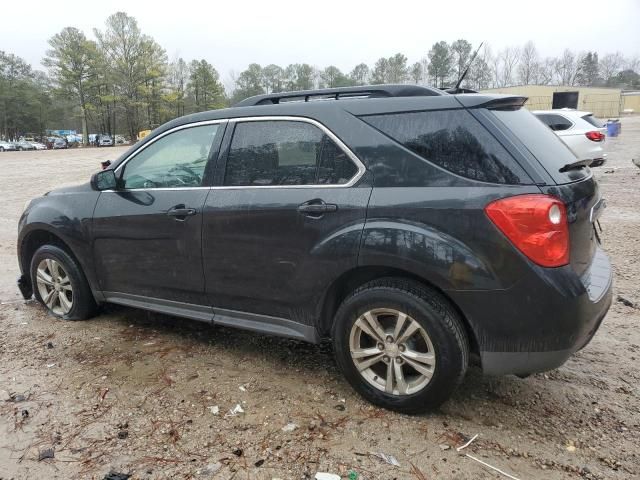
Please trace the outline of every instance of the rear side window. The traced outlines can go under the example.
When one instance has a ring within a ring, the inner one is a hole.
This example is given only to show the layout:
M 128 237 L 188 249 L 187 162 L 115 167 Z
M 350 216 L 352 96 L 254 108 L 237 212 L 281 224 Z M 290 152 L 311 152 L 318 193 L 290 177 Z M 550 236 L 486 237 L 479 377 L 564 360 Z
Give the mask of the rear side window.
M 569 120 L 561 115 L 553 114 L 537 114 L 536 116 L 553 131 L 561 131 L 566 130 L 572 127 L 573 123 Z
M 232 186 L 314 185 L 319 184 L 346 184 L 357 174 L 357 167 L 345 153 L 319 128 L 306 122 L 288 121 L 253 121 L 240 122 L 236 125 L 228 156 L 224 184 Z
M 604 128 L 605 126 L 605 122 L 591 114 L 590 114 L 580 117 L 584 120 L 593 126 L 597 128 Z
M 474 180 L 493 183 L 508 184 L 528 183 L 529 177 L 498 141 L 465 109 L 453 110 L 404 113 L 380 115 L 362 117 L 363 120 L 428 161 L 458 175 Z

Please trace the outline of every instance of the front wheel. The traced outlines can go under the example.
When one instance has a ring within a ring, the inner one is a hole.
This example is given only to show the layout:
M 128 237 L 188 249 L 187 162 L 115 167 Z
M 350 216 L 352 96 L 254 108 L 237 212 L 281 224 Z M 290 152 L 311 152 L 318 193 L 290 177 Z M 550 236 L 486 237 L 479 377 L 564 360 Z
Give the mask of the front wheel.
M 400 412 L 412 414 L 434 409 L 446 400 L 465 375 L 468 363 L 469 350 L 467 336 L 459 316 L 446 299 L 436 292 L 417 283 L 400 279 L 389 278 L 374 281 L 360 287 L 341 304 L 335 317 L 333 339 L 337 364 L 353 388 L 367 400 L 381 407 Z
M 46 245 L 39 248 L 32 258 L 30 271 L 35 298 L 46 307 L 51 314 L 67 320 L 83 320 L 92 317 L 96 310 L 96 304 L 87 281 L 78 263 L 67 252 L 56 246 Z

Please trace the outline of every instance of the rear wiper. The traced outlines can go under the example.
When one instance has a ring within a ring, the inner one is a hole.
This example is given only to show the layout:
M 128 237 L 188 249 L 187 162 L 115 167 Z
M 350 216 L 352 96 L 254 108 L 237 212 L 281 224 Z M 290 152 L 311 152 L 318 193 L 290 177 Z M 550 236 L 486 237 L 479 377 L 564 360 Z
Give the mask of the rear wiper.
M 590 165 L 592 161 L 590 160 L 577 160 L 577 161 L 570 163 L 569 163 L 565 165 L 559 169 L 559 172 L 565 172 L 573 169 L 577 169 L 589 166 Z

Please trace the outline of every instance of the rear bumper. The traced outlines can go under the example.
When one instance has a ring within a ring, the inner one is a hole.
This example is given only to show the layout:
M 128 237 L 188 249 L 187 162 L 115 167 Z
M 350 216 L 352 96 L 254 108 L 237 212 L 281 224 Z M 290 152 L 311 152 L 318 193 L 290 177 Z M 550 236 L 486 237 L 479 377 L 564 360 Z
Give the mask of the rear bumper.
M 611 304 L 612 298 L 612 270 L 609 260 L 602 250 L 598 249 L 588 270 L 580 278 L 569 266 L 551 269 L 533 267 L 533 274 L 506 290 L 486 292 L 450 292 L 451 296 L 466 315 L 475 334 L 484 372 L 493 375 L 515 374 L 524 375 L 554 369 L 564 364 L 571 355 L 588 344 L 597 331 Z

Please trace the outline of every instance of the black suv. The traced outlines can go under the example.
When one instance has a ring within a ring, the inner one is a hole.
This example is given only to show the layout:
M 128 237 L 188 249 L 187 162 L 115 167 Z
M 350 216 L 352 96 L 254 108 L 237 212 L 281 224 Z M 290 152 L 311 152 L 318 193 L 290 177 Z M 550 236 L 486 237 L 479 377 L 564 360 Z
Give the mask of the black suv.
M 248 98 L 232 108 L 188 115 L 161 126 L 85 185 L 52 191 L 32 201 L 20 219 L 18 253 L 22 275 L 18 283 L 26 299 L 34 294 L 54 315 L 71 320 L 90 318 L 100 303 L 110 302 L 208 322 L 314 342 L 331 337 L 339 367 L 354 388 L 373 403 L 409 414 L 432 408 L 445 401 L 464 376 L 472 353 L 486 373 L 523 375 L 556 368 L 589 342 L 610 306 L 612 269 L 601 248 L 597 220 L 604 204 L 590 169 L 581 163 L 550 130 L 523 107 L 527 98 L 501 95 L 455 94 L 419 86 L 387 85 L 273 94 Z

